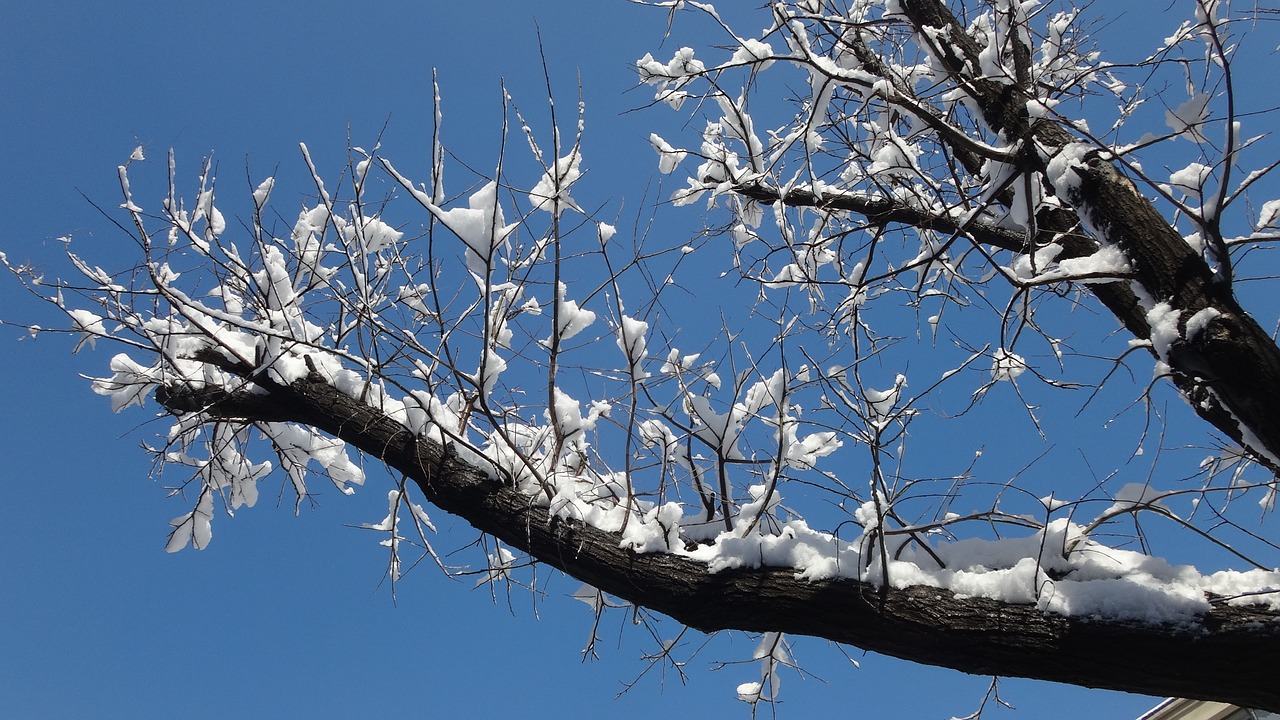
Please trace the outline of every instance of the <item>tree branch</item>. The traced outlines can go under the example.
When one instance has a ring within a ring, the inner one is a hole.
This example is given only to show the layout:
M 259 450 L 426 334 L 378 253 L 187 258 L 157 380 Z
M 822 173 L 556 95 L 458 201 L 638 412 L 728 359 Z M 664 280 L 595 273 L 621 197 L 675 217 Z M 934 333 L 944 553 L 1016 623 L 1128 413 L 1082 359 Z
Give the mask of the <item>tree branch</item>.
M 866 218 L 869 225 L 879 226 L 894 223 L 951 234 L 962 234 L 980 243 L 1011 251 L 1023 251 L 1027 241 L 1022 233 L 974 222 L 963 225 L 953 218 L 932 213 L 895 200 L 887 196 L 874 196 L 845 193 L 825 193 L 818 195 L 807 189 L 791 188 L 783 192 L 777 188 L 758 181 L 753 181 L 735 186 L 733 192 L 766 205 L 781 200 L 787 207 L 812 207 L 827 210 L 853 212 Z
M 385 414 L 340 392 L 315 375 L 286 386 L 266 384 L 267 393 L 196 391 L 172 385 L 156 396 L 168 410 L 179 415 L 199 409 L 214 418 L 245 421 L 286 420 L 309 425 L 340 438 L 414 480 L 428 501 L 540 561 L 613 595 L 664 614 L 698 630 L 778 631 L 819 637 L 910 660 L 980 674 L 1027 677 L 1133 692 L 1220 700 L 1250 707 L 1280 710 L 1280 690 L 1271 679 L 1271 668 L 1280 662 L 1280 614 L 1256 608 L 1219 604 L 1191 625 L 1153 625 L 1130 621 L 1072 618 L 1040 612 L 1036 607 L 963 596 L 931 587 L 882 588 L 851 580 L 805 581 L 788 568 L 743 569 L 713 573 L 703 563 L 664 553 L 637 554 L 621 547 L 620 536 L 558 516 L 437 442 L 413 435 Z
M 1074 209 L 1045 209 L 1037 219 L 1038 242 L 1049 238 L 1065 246 L 1061 258 L 1088 256 L 1097 250 L 1098 239 L 1118 245 L 1135 269 L 1134 284 L 1155 303 L 1165 302 L 1179 313 L 1178 337 L 1166 353 L 1153 346 L 1152 353 L 1170 366 L 1172 380 L 1200 417 L 1250 452 L 1254 460 L 1280 474 L 1280 346 L 1237 302 L 1228 284 L 1218 282 L 1210 265 L 1136 188 L 1131 180 L 1099 151 L 1087 158 L 1086 166 L 1075 170 L 1080 182 L 1069 191 Z M 1060 122 L 1028 117 L 1026 101 L 1035 99 L 1016 83 L 978 76 L 980 47 L 941 0 L 901 0 L 900 10 L 953 80 L 973 98 L 987 125 L 1013 143 L 1021 141 L 1028 150 L 1023 154 L 1024 172 L 1044 173 L 1044 163 L 1029 149 L 1038 145 L 1051 155 L 1076 140 Z M 863 214 L 873 225 L 894 222 L 947 232 L 963 232 L 975 241 L 1018 252 L 1028 252 L 1026 237 L 1003 229 L 965 226 L 898 204 L 889 199 L 854 196 L 806 197 L 804 192 L 790 191 L 781 199 L 788 204 L 830 207 Z M 1137 339 L 1151 340 L 1151 329 L 1146 308 L 1128 283 L 1091 284 L 1090 289 Z M 1195 337 L 1185 337 L 1187 320 L 1206 309 L 1213 316 Z M 736 190 L 743 195 L 767 202 L 766 189 L 751 184 Z M 1104 237 L 1091 239 L 1080 232 L 1082 226 L 1098 230 Z

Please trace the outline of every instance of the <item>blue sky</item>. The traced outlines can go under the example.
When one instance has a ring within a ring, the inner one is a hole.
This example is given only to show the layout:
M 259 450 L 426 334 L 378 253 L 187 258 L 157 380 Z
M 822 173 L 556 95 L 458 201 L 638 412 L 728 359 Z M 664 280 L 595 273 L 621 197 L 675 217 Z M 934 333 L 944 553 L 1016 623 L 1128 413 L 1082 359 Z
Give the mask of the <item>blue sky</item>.
M 9 411 L 0 416 L 0 704 L 13 718 L 336 717 L 359 713 L 430 717 L 505 715 L 651 717 L 658 711 L 745 717 L 732 689 L 757 672 L 750 664 L 709 672 L 716 662 L 747 659 L 754 644 L 742 636 L 717 639 L 690 662 L 688 684 L 650 674 L 619 701 L 612 697 L 646 668 L 639 655 L 653 646 L 618 616 L 604 628 L 599 661 L 580 662 L 591 619 L 583 605 L 566 599 L 578 583 L 541 573 L 543 599 L 517 592 L 507 601 L 421 566 L 404 578 L 394 601 L 382 580 L 384 557 L 374 537 L 350 526 L 379 520 L 385 512 L 385 488 L 376 482 L 351 500 L 330 492 L 295 519 L 290 498 L 258 507 L 217 521 L 209 550 L 165 555 L 166 521 L 182 510 L 167 500 L 138 444 L 165 427 L 137 410 L 116 417 L 78 375 L 103 374 L 109 350 L 70 355 L 71 338 L 21 339 L 7 327 L 0 331 L 0 392 Z M 614 201 L 635 203 L 656 171 L 647 135 L 656 125 L 679 128 L 679 119 L 664 110 L 623 114 L 651 97 L 634 87 L 633 60 L 659 48 L 667 16 L 622 0 L 515 2 L 339 2 L 99 3 L 47 0 L 7 15 L 0 29 L 0 131 L 6 139 L 0 183 L 0 251 L 58 269 L 63 235 L 72 234 L 82 255 L 109 259 L 131 245 L 89 202 L 111 209 L 119 202 L 115 168 L 140 144 L 154 163 L 171 147 L 191 178 L 201 158 L 216 149 L 224 188 L 240 188 L 247 160 L 252 176 L 303 177 L 296 143 L 306 141 L 323 169 L 336 174 L 345 160 L 347 140 L 370 145 L 385 124 L 384 152 L 398 164 L 424 168 L 430 146 L 431 68 L 439 69 L 448 145 L 470 163 L 493 165 L 502 77 L 535 125 L 545 111 L 535 37 L 539 27 L 560 100 L 573 99 L 580 76 L 587 107 L 587 162 L 595 188 L 615 188 Z M 972 710 L 987 680 L 858 654 L 860 670 L 818 640 L 800 640 L 798 655 L 823 681 L 786 676 L 780 716 L 849 715 L 944 718 Z M 1027 717 L 1136 717 L 1152 699 L 1009 680 L 1001 691 Z M 0 281 L 0 314 L 54 326 L 56 320 L 7 280 Z M 686 213 L 668 223 L 670 232 L 697 232 L 697 213 Z M 474 535 L 462 528 L 438 541 L 447 550 L 466 544 Z M 474 564 L 481 556 L 466 549 L 459 557 Z

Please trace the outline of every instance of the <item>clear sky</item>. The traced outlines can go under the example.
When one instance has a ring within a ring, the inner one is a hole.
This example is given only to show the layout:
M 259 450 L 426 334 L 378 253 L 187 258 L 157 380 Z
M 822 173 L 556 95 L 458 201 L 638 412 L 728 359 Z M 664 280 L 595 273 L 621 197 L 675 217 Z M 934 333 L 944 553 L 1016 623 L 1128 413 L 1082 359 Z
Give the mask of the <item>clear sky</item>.
M 71 355 L 72 338 L 22 339 L 9 327 L 0 332 L 0 485 L 0 714 L 17 718 L 319 718 L 371 714 L 395 717 L 651 717 L 664 712 L 710 717 L 747 715 L 733 689 L 756 675 L 755 665 L 716 665 L 749 659 L 754 642 L 740 635 L 716 639 L 687 665 L 688 681 L 654 670 L 618 701 L 613 696 L 647 669 L 640 656 L 654 645 L 619 614 L 603 629 L 598 661 L 581 662 L 591 614 L 568 598 L 578 583 L 542 573 L 539 599 L 523 591 L 496 598 L 423 565 L 406 575 L 393 599 L 383 579 L 385 556 L 372 535 L 353 527 L 385 515 L 385 489 L 377 473 L 354 499 L 329 492 L 295 518 L 288 494 L 276 505 L 268 484 L 258 508 L 216 521 L 214 543 L 204 552 L 163 553 L 167 520 L 183 510 L 166 499 L 139 444 L 167 426 L 136 410 L 116 417 L 79 376 L 103 374 L 110 350 Z M 217 150 L 223 193 L 268 175 L 302 177 L 297 143 L 304 140 L 329 174 L 340 171 L 349 141 L 370 146 L 385 125 L 384 153 L 398 164 L 424 168 L 430 145 L 431 68 L 439 70 L 448 145 L 470 163 L 493 165 L 502 77 L 536 126 L 545 94 L 536 46 L 539 28 L 560 99 L 573 99 L 580 78 L 588 115 L 586 162 L 596 191 L 623 203 L 642 196 L 657 167 L 647 137 L 654 124 L 679 124 L 667 110 L 623 114 L 651 97 L 634 87 L 634 59 L 661 46 L 667 15 L 620 0 L 310 2 L 225 0 L 216 3 L 44 0 L 7 12 L 0 28 L 0 158 L 0 251 L 57 269 L 65 234 L 86 257 L 108 259 L 132 246 L 92 204 L 111 210 L 119 203 L 115 168 L 140 144 L 154 164 L 172 147 L 189 181 L 208 152 Z M 785 676 L 780 717 L 947 717 L 974 710 L 988 681 L 848 651 L 862 663 L 859 670 L 823 642 L 801 639 L 796 652 L 815 677 Z M 1135 717 L 1155 700 L 1010 680 L 1001 689 L 1023 718 Z M 55 326 L 57 320 L 5 278 L 0 279 L 0 314 Z M 452 551 L 475 538 L 463 527 L 438 538 L 438 547 Z M 687 212 L 671 232 L 697 232 L 698 213 Z M 462 549 L 458 562 L 480 562 L 477 551 Z

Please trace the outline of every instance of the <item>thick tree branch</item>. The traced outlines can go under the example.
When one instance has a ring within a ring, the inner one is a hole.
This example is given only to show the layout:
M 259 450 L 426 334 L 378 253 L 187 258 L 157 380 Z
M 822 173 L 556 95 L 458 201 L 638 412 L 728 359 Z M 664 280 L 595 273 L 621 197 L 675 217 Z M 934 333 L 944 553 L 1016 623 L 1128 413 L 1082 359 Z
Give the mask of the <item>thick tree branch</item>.
M 1234 441 L 1252 449 L 1257 460 L 1280 473 L 1276 458 L 1280 458 L 1280 350 L 1271 336 L 1239 305 L 1229 286 L 1216 281 L 1214 273 L 1200 253 L 1193 249 L 1156 209 L 1116 167 L 1096 153 L 1076 172 L 1081 178 L 1071 200 L 1110 241 L 1117 243 L 1134 264 L 1135 282 L 1156 302 L 1165 302 L 1180 313 L 1178 323 L 1179 335 L 1164 358 L 1171 368 L 1171 377 L 1198 414 Z M 1201 312 L 1210 318 L 1202 330 L 1187 338 L 1187 322 Z
M 916 208 L 887 196 L 875 196 L 847 193 L 830 193 L 816 194 L 805 188 L 791 188 L 783 192 L 773 186 L 757 181 L 734 186 L 733 192 L 767 205 L 781 200 L 787 207 L 811 207 L 835 211 L 852 212 L 864 217 L 869 225 L 878 226 L 894 223 L 951 234 L 963 234 L 980 243 L 1011 251 L 1023 251 L 1026 241 L 1023 234 L 1006 229 L 975 222 L 963 225 L 955 219 Z
M 1154 347 L 1152 352 L 1169 364 L 1171 378 L 1199 415 L 1226 436 L 1250 450 L 1254 459 L 1276 472 L 1280 471 L 1280 347 L 1237 302 L 1229 286 L 1218 281 L 1205 258 L 1192 248 L 1115 164 L 1096 151 L 1076 173 L 1080 182 L 1069 191 L 1076 209 L 1047 209 L 1037 217 L 1038 241 L 1048 236 L 1064 246 L 1062 258 L 1087 256 L 1097 250 L 1097 241 L 1080 233 L 1081 226 L 1093 228 L 1121 248 L 1135 270 L 1134 286 L 1147 295 L 1147 304 L 1165 302 L 1179 313 L 1179 337 L 1165 353 Z M 1025 171 L 1044 173 L 1043 162 L 1030 149 L 1038 146 L 1053 154 L 1076 140 L 1059 122 L 1030 118 L 1025 105 L 1033 98 L 1016 82 L 980 76 L 980 47 L 942 0 L 901 0 L 902 13 L 955 83 L 973 98 L 986 124 L 1013 143 L 1023 143 Z M 862 214 L 873 224 L 892 222 L 948 232 L 959 232 L 957 224 L 918 210 L 900 207 L 889 199 L 856 196 L 810 197 L 793 190 L 781 199 L 788 204 L 832 207 Z M 1090 289 L 1130 332 L 1143 341 L 1152 339 L 1147 309 L 1127 282 L 1090 285 Z M 1028 252 L 1025 236 L 1005 230 L 970 226 L 962 230 L 975 241 L 1014 251 Z M 1185 338 L 1186 322 L 1202 310 L 1213 316 L 1202 332 Z M 768 189 L 754 185 L 736 189 L 743 195 L 767 202 Z
M 1221 700 L 1252 707 L 1280 710 L 1280 688 L 1272 682 L 1271 668 L 1280 662 L 1280 615 L 1259 609 L 1220 604 L 1193 624 L 1173 626 L 1046 615 L 1034 607 L 960 596 L 934 588 L 887 589 L 849 580 L 811 582 L 797 579 L 790 568 L 763 568 L 710 573 L 705 564 L 662 553 L 638 555 L 621 547 L 619 536 L 549 514 L 548 510 L 438 443 L 414 435 L 382 413 L 340 392 L 315 375 L 286 386 L 267 386 L 268 393 L 196 391 L 171 386 L 156 396 L 163 406 L 178 414 L 199 410 L 217 418 L 246 421 L 287 420 L 309 425 L 338 437 L 413 479 L 430 502 L 539 560 L 608 593 L 669 616 L 698 630 L 780 631 L 820 637 L 906 659 L 975 673 L 1036 678 L 1125 691 Z

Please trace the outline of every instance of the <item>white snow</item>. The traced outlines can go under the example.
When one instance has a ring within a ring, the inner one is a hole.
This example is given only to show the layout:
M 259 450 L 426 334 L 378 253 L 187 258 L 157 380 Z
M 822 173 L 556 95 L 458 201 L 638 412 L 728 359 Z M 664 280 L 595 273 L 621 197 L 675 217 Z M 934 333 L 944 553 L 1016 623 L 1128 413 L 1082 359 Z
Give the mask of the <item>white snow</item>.
M 166 551 L 171 553 L 179 551 L 190 544 L 196 549 L 204 549 L 211 539 L 211 521 L 213 513 L 212 492 L 206 489 L 202 491 L 195 507 L 191 512 L 173 519 L 170 524 L 173 528 L 166 546 Z
M 1184 331 L 1186 339 L 1189 341 L 1196 339 L 1208 326 L 1210 322 L 1222 315 L 1220 311 L 1211 307 L 1207 307 L 1198 311 L 1187 320 Z
M 557 160 L 552 167 L 547 169 L 543 176 L 529 194 L 529 199 L 534 209 L 561 214 L 567 209 L 580 210 L 569 194 L 569 189 L 582 177 L 581 166 L 582 157 L 576 146 L 569 154 Z
M 274 177 L 268 177 L 261 182 L 254 190 L 252 196 L 254 204 L 256 209 L 260 210 L 265 207 L 268 201 L 275 182 Z
M 1260 208 L 1257 224 L 1258 229 L 1276 227 L 1280 227 L 1280 199 L 1265 201 Z
M 664 174 L 669 174 L 674 171 L 687 154 L 685 150 L 678 150 L 673 147 L 662 138 L 655 133 L 650 135 L 650 142 L 659 155 L 659 170 Z
M 357 243 L 362 246 L 365 253 L 374 254 L 388 248 L 392 247 L 402 239 L 403 233 L 397 231 L 376 216 L 361 219 L 359 222 L 345 225 L 342 229 L 343 236 L 350 243 Z
M 797 436 L 797 421 L 784 422 L 784 434 L 781 445 L 786 448 L 783 460 L 787 467 L 802 469 L 814 469 L 818 459 L 830 455 L 844 445 L 836 433 L 831 431 L 822 431 L 809 434 L 802 437 Z
M 1211 167 L 1198 162 L 1192 162 L 1185 167 L 1170 174 L 1169 185 L 1187 196 L 1198 198 L 1202 196 L 1213 171 Z
M 300 496 L 305 495 L 305 479 L 308 473 L 308 465 L 313 462 L 326 472 L 328 477 L 343 494 L 352 494 L 355 489 L 351 486 L 364 484 L 364 471 L 350 459 L 344 442 L 335 438 L 325 437 L 312 428 L 291 423 L 259 423 L 258 427 L 270 439 L 282 462 L 282 468 L 296 487 L 300 489 Z
M 402 175 L 389 163 L 383 160 L 383 166 L 401 185 L 412 192 L 416 200 L 465 244 L 468 269 L 482 287 L 491 267 L 494 253 L 507 242 L 520 223 L 507 224 L 504 213 L 497 197 L 498 185 L 496 181 L 489 181 L 469 197 L 467 207 L 445 210 L 437 206 L 426 192 L 415 188 L 412 182 Z
M 488 566 L 486 571 L 477 581 L 475 585 L 477 587 L 487 584 L 509 579 L 516 557 L 511 551 L 504 547 L 498 547 L 496 552 L 488 554 Z
M 500 375 L 507 367 L 507 362 L 491 347 L 486 349 L 477 374 L 477 382 L 481 387 L 483 395 L 487 397 L 492 394 Z
M 560 342 L 566 341 L 574 337 L 594 323 L 596 316 L 595 312 L 581 308 L 578 303 L 566 297 L 567 287 L 564 283 L 559 283 L 557 297 L 557 326 L 556 331 Z
M 866 389 L 864 393 L 870 413 L 876 419 L 882 421 L 890 416 L 898 402 L 901 390 L 907 385 L 905 375 L 897 374 L 892 387 L 885 390 L 878 390 Z
M 1174 343 L 1181 338 L 1178 323 L 1182 311 L 1173 308 L 1168 302 L 1158 302 L 1147 311 L 1146 319 L 1151 329 L 1150 338 L 1153 348 L 1161 360 L 1167 360 L 1169 351 Z
M 1091 143 L 1073 142 L 1062 147 L 1048 162 L 1045 175 L 1053 188 L 1056 197 L 1065 202 L 1070 203 L 1074 201 L 1073 196 L 1081 181 L 1081 177 L 1075 172 L 1076 168 L 1086 166 L 1086 157 L 1097 149 Z
M 1168 512 L 1167 508 L 1160 500 L 1169 493 L 1157 490 L 1146 483 L 1128 483 L 1115 494 L 1115 502 L 1104 511 L 1101 515 L 1108 515 L 1143 507 L 1158 507 Z
M 764 71 L 771 65 L 774 52 L 772 48 L 768 43 L 755 39 L 740 40 L 741 45 L 734 53 L 730 60 L 730 64 L 756 64 L 756 71 Z
M 1022 375 L 1027 369 L 1027 364 L 1023 357 L 1004 348 L 998 348 L 993 354 L 991 374 L 994 381 L 1011 381 Z
M 1018 255 L 1007 269 L 1011 277 L 1025 284 L 1043 284 L 1057 282 L 1078 282 L 1083 283 L 1108 282 L 1131 273 L 1132 269 L 1127 259 L 1117 245 L 1105 244 L 1092 254 L 1084 257 L 1057 259 L 1064 247 L 1056 243 L 1050 243 L 1030 253 Z
M 110 397 L 113 412 L 118 412 L 132 405 L 143 406 L 147 395 L 158 385 L 159 374 L 157 368 L 144 367 L 125 354 L 121 353 L 113 357 L 109 365 L 113 374 L 111 378 L 95 379 L 92 384 L 92 390 L 97 394 Z
M 651 54 L 646 53 L 644 57 L 637 61 L 641 81 L 653 85 L 658 85 L 668 80 L 679 79 L 704 72 L 706 68 L 702 62 L 694 58 L 695 51 L 688 47 L 682 47 L 675 52 L 672 59 L 665 65 L 654 59 Z
M 647 341 L 646 336 L 649 326 L 646 322 L 623 315 L 618 330 L 617 345 L 627 357 L 630 376 L 635 382 L 651 376 L 642 368 L 647 358 Z
M 92 350 L 95 346 L 96 337 L 106 337 L 108 334 L 103 323 L 106 319 L 85 309 L 73 309 L 66 311 L 72 320 L 75 330 L 79 332 L 81 336 L 73 352 L 77 352 L 86 342 Z
M 996 541 L 970 540 L 935 544 L 933 550 L 948 566 L 943 570 L 927 554 L 906 546 L 886 568 L 881 566 L 878 553 L 865 553 L 863 541 L 845 542 L 811 530 L 797 520 L 786 524 L 777 535 L 742 538 L 727 532 L 713 543 L 681 554 L 706 562 L 713 571 L 742 567 L 793 567 L 801 579 L 855 578 L 878 585 L 886 575 L 893 588 L 921 585 L 946 589 L 962 596 L 984 597 L 1014 603 L 1033 603 L 1044 610 L 1066 615 L 1161 622 L 1186 622 L 1210 608 L 1206 592 L 1236 595 L 1261 588 L 1280 588 L 1280 573 L 1267 571 L 1223 572 L 1202 576 L 1189 566 L 1173 566 L 1160 559 L 1132 551 L 1109 548 L 1081 535 L 1082 527 L 1063 519 L 1052 521 L 1042 533 Z M 874 505 L 860 509 L 858 517 L 874 529 Z M 1280 608 L 1280 599 L 1251 597 L 1253 601 Z M 1053 580 L 1044 573 L 1052 568 L 1061 579 Z
M 1118 245 L 1106 244 L 1091 255 L 1075 258 L 1067 258 L 1059 261 L 1058 267 L 1065 279 L 1074 279 L 1079 282 L 1105 282 L 1114 277 L 1122 277 L 1132 271 L 1130 264 Z
M 1209 116 L 1209 103 L 1212 96 L 1206 92 L 1194 93 L 1187 101 L 1174 108 L 1166 111 L 1165 120 L 1166 125 L 1177 135 L 1184 135 L 1197 142 L 1208 142 L 1202 131 L 1205 122 Z

